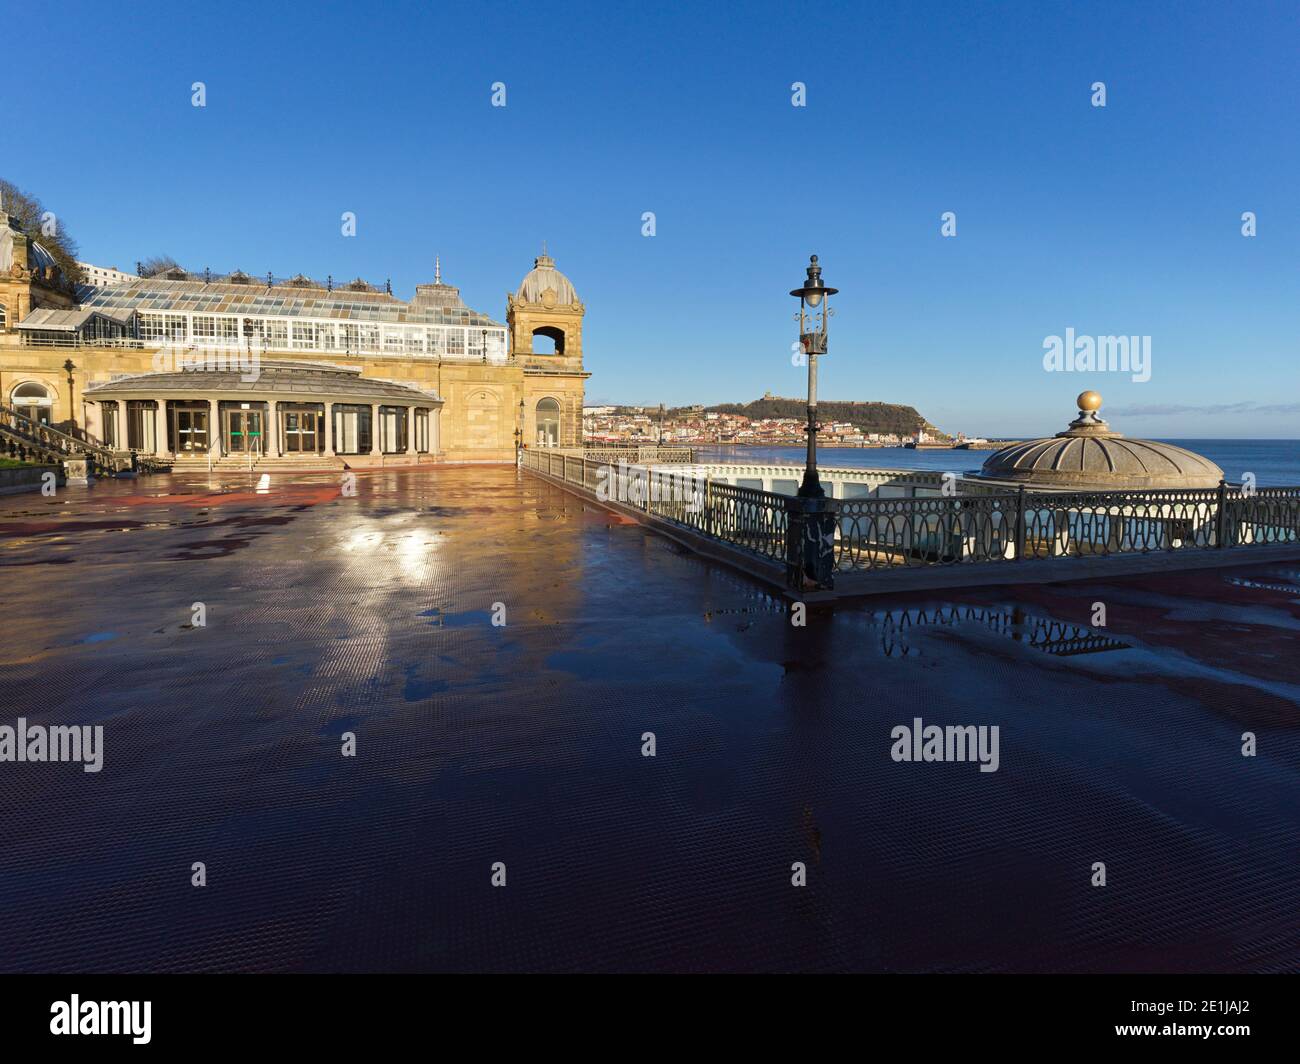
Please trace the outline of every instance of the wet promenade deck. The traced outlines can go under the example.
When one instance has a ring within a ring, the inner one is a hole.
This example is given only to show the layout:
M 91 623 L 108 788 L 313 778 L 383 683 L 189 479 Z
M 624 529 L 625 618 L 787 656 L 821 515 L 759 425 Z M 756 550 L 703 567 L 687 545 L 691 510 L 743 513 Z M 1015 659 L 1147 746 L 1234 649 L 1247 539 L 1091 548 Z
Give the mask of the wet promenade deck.
M 806 629 L 791 627 L 784 603 L 737 574 L 512 468 L 463 467 L 361 474 L 355 497 L 341 497 L 336 476 L 275 477 L 266 493 L 239 479 L 216 491 L 204 477 L 156 477 L 0 499 L 0 724 L 103 724 L 104 770 L 88 774 L 75 764 L 0 764 L 0 970 L 1293 970 L 1300 962 L 1300 564 L 881 599 L 810 615 Z M 927 724 L 999 725 L 1001 765 L 894 763 L 890 730 L 917 717 Z M 1257 733 L 1259 756 L 1241 757 L 1242 732 Z M 791 863 L 806 863 L 808 886 L 791 887 Z M 206 863 L 207 887 L 190 886 L 193 862 Z M 1106 862 L 1107 886 L 1089 886 L 1095 861 Z M 1107 605 L 1108 627 L 1089 627 L 1097 601 Z M 506 863 L 507 887 L 491 886 L 492 863 Z M 193 603 L 206 604 L 207 627 L 190 626 Z M 342 734 L 356 733 L 356 757 L 340 756 Z M 641 756 L 643 732 L 656 734 L 657 757 Z M 494 603 L 505 605 L 506 626 L 491 625 Z

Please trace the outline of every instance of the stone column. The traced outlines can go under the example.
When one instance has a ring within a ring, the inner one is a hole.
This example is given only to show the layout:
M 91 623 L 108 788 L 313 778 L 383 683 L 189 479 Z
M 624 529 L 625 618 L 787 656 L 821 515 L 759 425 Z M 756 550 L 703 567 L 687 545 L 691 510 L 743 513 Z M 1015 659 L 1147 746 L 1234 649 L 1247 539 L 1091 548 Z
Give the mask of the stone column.
M 381 456 L 380 439 L 379 407 L 373 404 L 370 408 L 372 417 L 372 442 L 370 454 L 374 457 Z
M 160 399 L 155 402 L 155 430 L 154 455 L 163 455 L 168 453 L 166 427 L 166 400 Z
M 403 408 L 403 415 L 406 426 L 407 443 L 406 454 L 413 457 L 417 455 L 415 435 L 415 412 L 413 407 L 408 406 Z
M 327 456 L 335 456 L 335 442 L 333 436 L 333 422 L 330 402 L 323 402 L 324 418 L 324 454 Z
M 215 442 L 220 439 L 220 428 L 218 418 L 218 401 L 209 398 L 208 403 L 208 424 L 207 447 L 210 452 Z
M 267 406 L 267 423 L 264 427 L 264 451 L 267 457 L 279 457 L 278 402 L 274 400 L 269 400 Z

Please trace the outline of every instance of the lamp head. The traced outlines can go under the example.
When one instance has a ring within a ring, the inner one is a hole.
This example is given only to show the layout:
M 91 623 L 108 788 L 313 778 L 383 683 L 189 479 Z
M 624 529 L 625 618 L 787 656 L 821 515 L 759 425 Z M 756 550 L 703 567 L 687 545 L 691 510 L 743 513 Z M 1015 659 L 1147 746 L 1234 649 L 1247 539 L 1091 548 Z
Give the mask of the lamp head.
M 807 276 L 804 285 L 800 288 L 791 290 L 790 294 L 801 299 L 810 306 L 815 307 L 820 305 L 824 297 L 838 293 L 837 289 L 824 285 L 821 276 L 821 268 L 818 263 L 818 256 L 812 255 L 810 259 L 810 263 L 806 270 Z

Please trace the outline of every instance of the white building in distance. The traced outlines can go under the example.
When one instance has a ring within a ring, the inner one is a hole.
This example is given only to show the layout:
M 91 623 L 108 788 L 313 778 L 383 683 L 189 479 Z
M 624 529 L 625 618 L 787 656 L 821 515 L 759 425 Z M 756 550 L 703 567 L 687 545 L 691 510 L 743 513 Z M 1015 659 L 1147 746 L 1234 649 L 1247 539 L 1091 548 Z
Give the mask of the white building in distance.
M 84 283 L 89 286 L 99 288 L 104 288 L 136 280 L 136 275 L 120 270 L 116 267 L 103 267 L 83 262 L 77 262 L 83 273 Z

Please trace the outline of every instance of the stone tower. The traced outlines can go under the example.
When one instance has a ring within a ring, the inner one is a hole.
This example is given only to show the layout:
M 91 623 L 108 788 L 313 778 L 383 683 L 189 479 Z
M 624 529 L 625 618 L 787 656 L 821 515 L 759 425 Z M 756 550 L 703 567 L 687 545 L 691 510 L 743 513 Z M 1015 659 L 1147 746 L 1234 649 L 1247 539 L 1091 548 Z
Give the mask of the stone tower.
M 508 295 L 506 318 L 514 363 L 523 370 L 523 401 L 519 413 L 524 446 L 580 446 L 582 441 L 582 405 L 586 373 L 583 368 L 582 325 L 585 309 L 569 279 L 555 268 L 555 261 L 543 251 L 514 294 Z
M 536 354 L 538 345 L 536 338 L 545 338 L 554 343 L 554 357 L 580 361 L 582 354 L 581 338 L 582 320 L 585 310 L 568 278 L 555 268 L 555 261 L 544 253 L 534 260 L 534 267 L 522 280 L 515 294 L 508 296 L 507 324 L 510 331 L 512 350 L 516 358 Z

